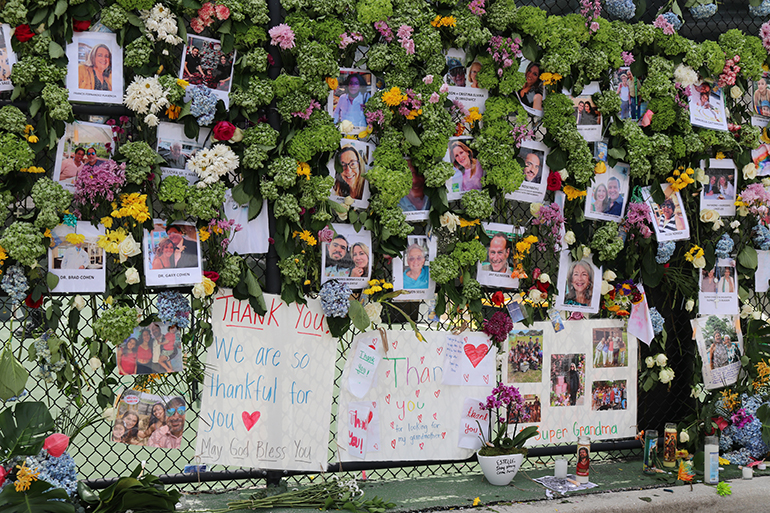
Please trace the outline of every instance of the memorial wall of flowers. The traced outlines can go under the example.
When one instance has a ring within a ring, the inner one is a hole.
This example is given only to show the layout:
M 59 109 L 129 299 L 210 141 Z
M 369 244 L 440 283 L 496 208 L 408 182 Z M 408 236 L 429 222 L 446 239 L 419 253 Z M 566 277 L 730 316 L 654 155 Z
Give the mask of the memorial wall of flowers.
M 167 373 L 183 370 L 187 382 L 203 380 L 199 358 L 213 339 L 207 314 L 217 291 L 226 288 L 264 316 L 263 279 L 248 255 L 276 251 L 283 300 L 292 304 L 319 295 L 333 335 L 385 325 L 410 301 L 431 302 L 432 314 L 451 328 L 466 323 L 497 338 L 514 321 L 582 319 L 591 316 L 627 318 L 644 342 L 639 387 L 670 386 L 677 379 L 667 362 L 685 345 L 698 344 L 700 357 L 693 388 L 699 411 L 679 424 L 692 442 L 718 425 L 725 451 L 737 462 L 764 455 L 769 432 L 767 330 L 761 307 L 770 276 L 770 158 L 769 23 L 756 35 L 730 29 L 713 41 L 695 42 L 676 32 L 709 12 L 705 2 L 659 14 L 652 25 L 634 21 L 633 1 L 581 1 L 580 11 L 559 17 L 513 0 L 436 1 L 404 0 L 284 0 L 280 19 L 270 25 L 266 0 L 119 0 L 115 1 L 5 0 L 2 5 L 0 141 L 0 194 L 6 227 L 0 234 L 1 288 L 19 312 L 43 311 L 41 325 L 15 354 L 9 340 L 0 357 L 0 399 L 22 395 L 28 375 L 19 360 L 36 360 L 40 376 L 75 398 L 93 386 L 101 408 L 112 405 L 121 375 L 136 375 L 137 386 L 154 389 Z M 125 357 L 157 328 L 169 344 L 160 358 Z M 663 327 L 695 319 L 696 340 L 668 338 Z M 96 317 L 91 330 L 81 330 L 85 311 Z M 482 315 L 488 306 L 506 314 Z

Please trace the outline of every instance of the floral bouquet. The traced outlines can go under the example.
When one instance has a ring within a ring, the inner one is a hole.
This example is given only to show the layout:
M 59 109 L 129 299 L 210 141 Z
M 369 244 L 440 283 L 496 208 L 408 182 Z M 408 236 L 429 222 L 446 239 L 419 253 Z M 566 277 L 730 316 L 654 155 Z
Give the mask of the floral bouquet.
M 530 419 L 523 412 L 524 401 L 517 387 L 499 383 L 487 398 L 485 403 L 480 403 L 480 407 L 487 409 L 489 413 L 488 420 L 489 441 L 484 439 L 483 432 L 481 436 L 483 446 L 478 453 L 483 456 L 492 456 L 526 452 L 523 446 L 527 440 L 537 434 L 537 426 L 529 426 L 516 434 L 519 422 L 526 422 Z M 508 436 L 508 428 L 510 424 L 514 424 L 513 433 L 513 438 Z M 494 430 L 492 422 L 493 412 L 496 419 Z
M 750 215 L 756 218 L 757 222 L 764 226 L 770 225 L 770 193 L 762 183 L 753 183 L 749 185 L 739 194 L 735 203 L 739 215 L 743 217 Z

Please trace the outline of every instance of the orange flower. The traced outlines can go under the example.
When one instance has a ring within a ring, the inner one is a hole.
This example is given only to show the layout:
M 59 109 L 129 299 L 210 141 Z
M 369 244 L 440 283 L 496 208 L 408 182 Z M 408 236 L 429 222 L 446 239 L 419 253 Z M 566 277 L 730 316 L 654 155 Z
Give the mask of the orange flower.
M 171 105 L 166 109 L 166 114 L 170 120 L 174 120 L 178 119 L 181 111 L 181 107 L 175 105 Z

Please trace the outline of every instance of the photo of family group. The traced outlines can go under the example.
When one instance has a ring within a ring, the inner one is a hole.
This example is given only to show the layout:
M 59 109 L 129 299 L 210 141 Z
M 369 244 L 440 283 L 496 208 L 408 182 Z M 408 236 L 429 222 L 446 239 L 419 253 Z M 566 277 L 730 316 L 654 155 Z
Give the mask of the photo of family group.
M 408 194 L 399 201 L 399 206 L 404 213 L 407 221 L 414 221 L 427 220 L 430 208 L 430 199 L 425 193 L 425 179 L 424 175 L 418 172 L 411 160 L 407 158 L 405 161 L 411 172 L 412 178 L 412 186 Z
M 535 394 L 522 394 L 523 404 L 521 410 L 521 416 L 518 422 L 535 423 L 541 422 L 542 418 L 542 413 L 541 402 L 539 396 Z M 507 420 L 509 424 L 513 424 L 517 422 L 517 418 L 513 417 Z
M 87 32 L 74 32 L 72 36 L 72 43 L 68 44 L 66 51 L 69 63 L 66 81 L 70 100 L 105 103 L 114 103 L 121 104 L 123 100 L 123 59 L 122 48 L 117 42 L 115 33 Z
M 443 78 L 443 82 L 448 88 L 448 98 L 452 103 L 450 114 L 456 127 L 456 134 L 461 135 L 470 131 L 473 127 L 473 122 L 468 116 L 471 109 L 478 109 L 478 114 L 483 114 L 485 110 L 485 104 L 489 94 L 488 90 L 481 87 L 478 81 L 479 74 L 482 70 L 482 64 L 477 60 L 470 59 L 464 50 L 456 48 L 446 49 L 445 56 L 447 71 Z
M 472 139 L 468 138 L 451 138 L 448 146 L 448 150 L 444 160 L 452 164 L 455 171 L 454 175 L 445 183 L 448 191 L 447 198 L 451 200 L 456 200 L 461 198 L 464 193 L 470 190 L 482 190 L 481 180 L 484 175 L 484 172 L 479 161 L 475 157 L 475 152 L 471 149 L 469 145 Z
M 619 68 L 616 72 L 610 74 L 610 89 L 615 91 L 621 99 L 620 119 L 639 119 L 641 111 L 642 114 L 646 109 L 642 110 L 637 102 L 638 81 L 633 75 L 629 67 L 625 66 Z
M 743 342 L 742 335 L 737 318 L 729 315 L 710 315 L 694 319 L 696 339 L 702 363 L 702 369 L 707 389 L 719 388 L 736 382 L 741 366 L 741 359 L 743 355 Z
M 712 209 L 724 216 L 731 216 L 735 215 L 735 208 L 737 177 L 737 169 L 732 159 L 711 159 L 701 161 L 701 165 L 708 179 L 708 183 L 704 185 L 701 194 L 701 210 L 706 209 Z
M 13 89 L 13 85 L 10 80 L 11 70 L 16 61 L 16 57 L 11 45 L 11 27 L 7 24 L 0 24 L 0 91 L 11 90 Z
M 642 188 L 642 192 L 643 196 L 650 207 L 651 222 L 658 241 L 666 241 L 687 240 L 690 236 L 689 226 L 686 215 L 684 215 L 680 193 L 671 191 L 668 183 L 665 183 L 660 186 L 667 195 L 663 203 L 659 204 L 655 202 L 652 198 L 649 187 Z
M 594 328 L 592 341 L 594 353 L 593 368 L 619 367 L 625 367 L 627 364 L 627 334 L 625 330 L 621 328 Z
M 162 220 L 157 219 L 153 221 L 154 227 L 152 231 L 145 230 L 144 257 L 145 277 L 148 285 L 196 284 L 201 281 L 202 272 L 201 255 L 198 234 L 195 225 L 187 222 L 176 222 L 168 225 Z
M 529 114 L 537 116 L 542 116 L 542 107 L 545 96 L 545 89 L 542 80 L 540 79 L 541 69 L 539 64 L 522 58 L 519 69 L 525 76 L 525 84 L 516 94 L 521 104 Z
M 558 283 L 559 287 L 556 302 L 557 309 L 564 310 L 597 313 L 599 307 L 601 287 L 601 268 L 596 267 L 589 259 L 573 261 L 567 250 L 561 252 Z
M 229 105 L 229 93 L 232 87 L 233 66 L 236 59 L 236 50 L 226 53 L 222 52 L 220 41 L 200 36 L 191 36 L 188 39 L 183 51 L 179 77 L 193 85 L 202 85 L 211 89 L 218 98 L 222 99 L 226 107 Z
M 506 199 L 525 202 L 541 202 L 544 198 L 547 186 L 547 178 L 550 171 L 546 163 L 549 150 L 547 146 L 542 143 L 535 141 L 524 141 L 519 151 L 519 157 L 522 161 L 522 169 L 524 176 L 524 180 L 518 189 L 514 192 L 506 195 Z
M 338 80 L 338 87 L 330 92 L 328 104 L 329 113 L 332 114 L 335 124 L 339 124 L 344 121 L 349 121 L 354 126 L 354 134 L 365 128 L 367 124 L 365 113 L 365 107 L 375 90 L 373 75 L 369 71 L 357 69 L 348 69 L 342 68 L 340 72 L 340 76 Z
M 484 232 L 491 238 L 487 248 L 487 256 L 486 260 L 477 264 L 477 279 L 481 285 L 495 286 L 502 288 L 514 288 L 518 286 L 519 280 L 513 277 L 514 269 L 512 246 L 516 235 L 523 233 L 523 229 L 510 225 L 494 223 L 483 223 Z
M 764 73 L 760 79 L 752 83 L 752 95 L 754 114 L 765 117 L 770 117 L 770 89 L 768 89 L 768 82 L 770 78 L 767 73 Z
M 135 328 L 133 332 L 117 349 L 117 364 L 120 375 L 139 375 L 181 372 L 183 363 L 182 359 L 181 334 L 177 326 L 164 323 L 154 322 L 148 326 Z
M 185 427 L 186 400 L 181 396 L 159 396 L 135 390 L 125 390 L 119 397 L 115 408 L 117 412 L 115 422 L 112 427 L 111 440 L 118 443 L 159 448 L 174 449 L 180 449 Z
M 507 376 L 505 382 L 510 383 L 540 383 L 542 379 L 543 357 L 543 331 L 534 329 L 522 330 L 513 329 L 509 334 L 508 339 Z
M 724 91 L 713 86 L 705 82 L 702 82 L 695 86 L 690 86 L 689 104 L 690 110 L 690 118 L 692 125 L 700 127 L 726 131 L 727 129 L 727 119 L 723 95 Z
M 710 269 L 702 269 L 699 278 L 699 300 L 698 307 L 700 315 L 733 314 L 737 314 L 739 310 L 738 292 L 739 286 L 735 260 L 730 258 L 717 258 L 715 266 Z
M 157 145 L 156 150 L 160 156 L 164 158 L 166 162 L 160 167 L 165 176 L 173 175 L 185 177 L 192 186 L 199 178 L 195 172 L 186 169 L 186 162 L 199 150 L 207 146 L 210 129 L 201 127 L 197 140 L 185 137 L 183 125 L 165 122 L 160 122 L 157 131 Z
M 605 381 L 594 381 L 592 384 L 592 394 L 591 409 L 595 411 L 620 410 L 626 410 L 628 397 L 627 386 L 627 380 L 607 380 Z
M 334 179 L 334 184 L 331 193 L 331 199 L 341 204 L 349 197 L 354 200 L 352 206 L 359 208 L 366 208 L 369 204 L 369 186 L 365 176 L 373 162 L 374 145 L 361 141 L 346 139 L 342 139 L 340 143 L 340 149 L 334 154 L 333 159 L 327 164 L 330 174 Z
M 586 218 L 619 222 L 622 218 L 628 198 L 629 182 L 629 165 L 618 162 L 614 167 L 608 167 L 604 174 L 596 175 L 588 188 L 587 193 L 584 214 Z
M 77 122 L 70 124 L 66 124 L 64 134 L 58 143 L 54 168 L 53 179 L 71 192 L 75 191 L 75 182 L 80 171 L 85 165 L 94 166 L 105 162 L 111 157 L 113 145 L 113 135 L 111 126 L 84 122 Z
M 585 373 L 586 367 L 585 354 L 551 354 L 550 393 L 550 406 L 554 407 L 583 405 L 585 396 Z
M 323 271 L 321 279 L 322 283 L 334 279 L 347 284 L 354 289 L 365 287 L 370 278 L 372 269 L 371 254 L 371 233 L 366 230 L 356 231 L 352 225 L 332 224 L 335 234 L 331 242 L 322 242 L 322 265 Z
M 428 299 L 433 296 L 435 284 L 430 276 L 430 262 L 436 255 L 436 242 L 425 236 L 407 236 L 407 247 L 402 256 L 393 259 L 394 290 L 405 290 L 407 292 L 393 299 L 399 301 L 410 301 Z
M 58 292 L 104 292 L 106 280 L 104 261 L 105 255 L 104 249 L 98 246 L 98 237 L 104 234 L 103 226 L 95 227 L 91 223 L 79 220 L 75 226 L 60 224 L 51 230 L 52 245 L 49 249 L 48 271 L 59 277 L 59 281 L 53 291 Z

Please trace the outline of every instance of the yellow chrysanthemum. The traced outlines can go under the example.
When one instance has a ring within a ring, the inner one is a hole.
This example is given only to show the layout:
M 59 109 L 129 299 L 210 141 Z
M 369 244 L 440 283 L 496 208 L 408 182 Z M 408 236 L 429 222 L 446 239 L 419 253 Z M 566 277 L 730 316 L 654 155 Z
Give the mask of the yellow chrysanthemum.
M 86 237 L 82 234 L 72 233 L 70 233 L 65 236 L 65 240 L 70 243 L 73 244 L 80 244 L 84 242 Z
M 382 99 L 388 106 L 393 107 L 398 105 L 408 97 L 402 93 L 399 87 L 394 86 L 390 90 L 386 92 L 382 95 Z
M 327 77 L 325 80 L 330 90 L 335 90 L 339 87 L 338 79 L 336 78 L 331 77 Z
M 595 169 L 595 174 L 603 174 L 605 173 L 607 169 L 606 164 L 602 161 L 601 161 L 596 164 Z
M 546 73 L 541 73 L 540 77 L 541 81 L 546 85 L 551 85 L 557 82 L 563 78 L 560 74 L 556 73 Z
M 306 230 L 300 231 L 294 231 L 292 237 L 299 237 L 302 241 L 306 242 L 309 246 L 313 246 L 317 245 L 317 239 L 312 235 L 310 231 Z
M 34 135 L 30 135 L 27 139 L 28 142 L 33 144 L 38 142 L 39 140 L 39 138 L 38 137 Z
M 131 193 L 129 194 L 121 194 L 119 199 L 120 201 L 120 208 L 115 209 L 110 215 L 115 218 L 131 217 L 141 224 L 150 218 L 150 214 L 147 205 L 147 194 Z
M 459 226 L 461 227 L 465 227 L 476 226 L 480 224 L 480 220 L 478 219 L 474 219 L 476 220 L 469 221 L 463 218 L 460 218 L 459 222 Z
M 299 162 L 298 165 L 297 170 L 296 172 L 298 176 L 305 176 L 306 180 L 310 180 L 310 176 L 311 172 L 310 166 L 307 163 L 303 162 Z
M 102 248 L 107 252 L 112 253 L 117 253 L 119 252 L 118 248 L 120 243 L 126 238 L 128 234 L 124 228 L 119 228 L 115 230 L 107 230 L 106 235 L 100 235 L 97 240 L 97 245 Z
M 395 288 L 394 287 L 393 283 L 388 282 L 384 282 L 382 285 L 382 288 L 387 290 L 391 289 Z
M 586 196 L 586 191 L 577 189 L 570 185 L 566 185 L 563 189 L 563 191 L 567 197 L 568 200 L 571 201 Z
M 45 173 L 45 169 L 41 167 L 35 166 L 31 166 L 29 167 L 20 169 L 20 172 L 35 174 Z
M 211 234 L 207 228 L 203 227 L 199 229 L 199 241 L 204 242 L 208 240 Z
M 185 89 L 189 86 L 189 82 L 181 79 L 177 79 L 176 82 L 179 86 Z
M 26 126 L 25 124 L 24 133 L 27 134 L 28 134 L 34 130 L 34 128 L 32 125 L 28 124 Z
M 722 152 L 717 152 L 715 158 L 719 160 L 725 159 L 725 154 Z
M 16 481 L 14 482 L 15 490 L 18 492 L 23 492 L 28 490 L 32 482 L 37 480 L 39 475 L 39 470 L 34 470 L 26 466 L 26 461 L 21 466 L 17 466 L 18 470 L 16 476 Z
M 113 224 L 113 218 L 109 216 L 105 216 L 100 219 L 100 222 L 104 227 L 108 229 L 112 228 Z
M 477 107 L 471 107 L 473 108 L 469 109 L 469 114 L 464 119 L 464 121 L 471 124 L 482 119 L 482 115 L 479 112 L 479 108 Z
M 0 265 L 2 265 L 2 264 L 8 257 L 6 252 L 5 249 L 0 246 Z

